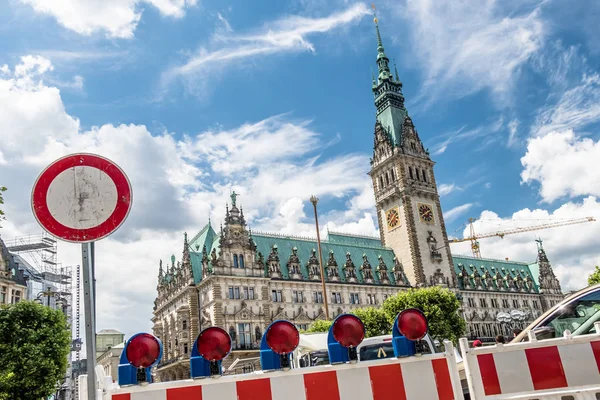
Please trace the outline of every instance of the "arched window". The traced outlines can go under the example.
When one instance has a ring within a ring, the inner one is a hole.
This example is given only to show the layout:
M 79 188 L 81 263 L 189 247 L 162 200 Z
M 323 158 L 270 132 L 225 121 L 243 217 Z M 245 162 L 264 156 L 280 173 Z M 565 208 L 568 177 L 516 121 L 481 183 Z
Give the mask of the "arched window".
M 389 175 L 386 171 L 385 175 L 385 179 L 386 185 L 389 185 L 390 181 L 389 183 Z
M 409 175 L 411 179 L 414 179 L 413 172 L 412 166 L 411 168 L 409 165 Z
M 379 178 L 380 189 L 383 189 L 384 185 L 383 181 L 383 177 L 381 175 Z
M 427 179 L 426 174 L 424 168 L 422 171 L 422 177 L 424 182 L 427 182 Z
M 259 326 L 256 326 L 255 329 L 255 340 L 258 342 L 260 342 L 262 338 L 262 335 L 261 330 Z
M 233 262 L 234 268 L 238 268 L 238 256 L 234 254 L 233 257 Z
M 244 268 L 244 257 L 243 255 L 239 255 L 239 260 L 240 268 Z
M 392 167 L 391 172 L 392 181 L 395 181 L 396 179 L 394 171 L 394 170 Z

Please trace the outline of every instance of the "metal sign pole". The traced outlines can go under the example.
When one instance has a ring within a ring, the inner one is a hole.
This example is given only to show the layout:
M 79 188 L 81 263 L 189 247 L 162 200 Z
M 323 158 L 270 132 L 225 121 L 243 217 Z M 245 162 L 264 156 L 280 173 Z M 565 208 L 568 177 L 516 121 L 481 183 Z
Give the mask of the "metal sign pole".
M 83 273 L 84 303 L 84 312 L 86 324 L 85 326 L 86 348 L 87 382 L 88 400 L 95 400 L 96 390 L 96 379 L 95 374 L 96 356 L 95 301 L 94 269 L 93 260 L 93 247 L 92 243 L 82 243 L 82 261 Z

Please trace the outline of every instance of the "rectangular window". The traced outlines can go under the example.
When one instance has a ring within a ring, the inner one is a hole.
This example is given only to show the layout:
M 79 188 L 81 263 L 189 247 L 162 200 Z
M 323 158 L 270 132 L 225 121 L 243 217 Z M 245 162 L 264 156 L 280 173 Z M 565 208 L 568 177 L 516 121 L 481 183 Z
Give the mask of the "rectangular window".
M 247 287 L 243 287 L 243 298 L 245 299 L 249 299 L 249 288 Z
M 301 331 L 306 331 L 308 328 L 308 324 L 297 324 L 297 328 Z
M 187 354 L 188 352 L 188 345 L 186 344 L 184 344 L 184 354 Z
M 236 299 L 240 299 L 240 288 L 238 287 L 234 287 L 234 298 Z
M 12 303 L 14 304 L 18 303 L 21 299 L 21 291 L 17 290 L 13 290 L 12 295 Z
M 233 299 L 234 297 L 234 291 L 233 287 L 229 287 L 228 290 L 228 297 L 229 299 Z
M 493 308 L 498 308 L 498 304 L 497 299 L 491 299 L 491 304 Z
M 5 304 L 7 300 L 6 295 L 7 297 L 7 287 L 5 286 L 0 286 L 0 304 Z
M 298 303 L 303 303 L 304 301 L 303 296 L 303 292 L 294 290 L 293 293 L 293 302 Z
M 360 304 L 360 300 L 359 295 L 358 293 L 350 293 L 350 303 L 353 304 Z
M 475 307 L 475 302 L 473 298 L 469 298 L 467 299 L 468 301 L 468 306 L 472 308 Z
M 323 303 L 323 296 L 322 292 L 314 292 L 314 302 L 317 303 Z
M 532 301 L 533 305 L 534 310 L 535 309 L 539 309 L 539 306 L 537 301 L 535 300 Z
M 254 294 L 254 289 L 255 288 L 251 287 L 249 289 L 249 298 L 247 299 L 252 300 L 254 300 L 255 299 Z
M 249 347 L 252 343 L 250 327 L 250 323 L 239 323 L 238 326 L 238 334 L 239 344 L 243 347 Z
M 187 322 L 188 321 L 184 320 L 182 322 L 182 329 L 185 330 L 187 329 Z
M 488 307 L 487 306 L 487 304 L 486 299 L 482 298 L 480 300 L 480 306 L 484 308 Z
M 272 301 L 275 302 L 282 302 L 282 291 L 280 290 L 272 290 Z
M 509 308 L 509 303 L 507 299 L 502 299 L 502 303 L 504 308 Z
M 515 308 L 519 308 L 519 304 L 518 300 L 514 299 L 513 302 L 513 307 Z
M 332 292 L 332 303 L 336 304 L 340 304 L 342 303 L 342 299 L 341 294 L 340 292 Z
M 376 295 L 374 294 L 367 294 L 367 304 L 368 304 L 372 305 L 377 304 Z
M 523 299 L 523 303 L 524 307 L 529 307 L 529 300 L 525 299 L 524 301 Z

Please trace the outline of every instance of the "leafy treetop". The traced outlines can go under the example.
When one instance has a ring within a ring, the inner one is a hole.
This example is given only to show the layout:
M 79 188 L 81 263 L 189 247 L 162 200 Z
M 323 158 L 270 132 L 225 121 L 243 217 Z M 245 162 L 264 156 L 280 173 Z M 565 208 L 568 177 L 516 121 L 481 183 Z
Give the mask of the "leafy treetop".
M 64 314 L 59 310 L 55 310 L 33 302 L 24 301 L 11 305 L 0 307 L 0 400 L 38 400 L 47 397 L 55 392 L 57 384 L 64 378 L 67 368 L 67 357 L 70 350 L 70 331 Z
M 593 273 L 589 275 L 588 280 L 588 285 L 592 285 L 600 283 L 600 268 L 599 266 L 595 266 L 595 269 Z
M 448 290 L 437 287 L 413 289 L 401 292 L 385 300 L 381 308 L 368 307 L 356 309 L 351 312 L 359 317 L 364 322 L 367 337 L 391 334 L 392 325 L 398 313 L 406 308 L 417 308 L 423 311 L 428 319 L 429 327 L 429 334 L 435 339 L 442 340 L 447 339 L 456 343 L 465 331 L 465 322 L 458 313 L 460 303 L 455 294 Z M 311 324 L 307 332 L 327 332 L 333 321 L 318 320 Z

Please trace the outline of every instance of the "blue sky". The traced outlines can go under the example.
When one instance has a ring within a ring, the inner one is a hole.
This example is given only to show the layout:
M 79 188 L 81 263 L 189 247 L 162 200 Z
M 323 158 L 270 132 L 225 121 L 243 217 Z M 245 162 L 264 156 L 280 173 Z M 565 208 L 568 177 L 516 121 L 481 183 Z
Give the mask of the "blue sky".
M 100 0 L 49 2 L 42 0 L 10 0 L 0 13 L 0 107 L 0 183 L 9 187 L 3 237 L 39 232 L 28 205 L 32 182 L 42 168 L 57 157 L 76 151 L 98 152 L 118 162 L 132 178 L 136 204 L 128 221 L 116 235 L 99 243 L 99 328 L 116 328 L 131 333 L 135 324 L 148 327 L 158 261 L 180 252 L 182 231 L 197 232 L 210 217 L 219 222 L 230 190 L 236 190 L 254 229 L 313 235 L 309 195 L 319 195 L 324 228 L 376 236 L 372 191 L 367 173 L 373 144 L 374 110 L 371 88 L 371 68 L 375 69 L 376 43 L 371 4 L 351 1 L 294 0 L 273 2 L 170 0 Z M 468 217 L 482 218 L 475 224 L 478 233 L 587 216 L 600 217 L 600 172 L 593 167 L 600 155 L 598 123 L 600 119 L 600 43 L 595 30 L 600 4 L 591 0 L 569 4 L 559 1 L 421 1 L 378 1 L 378 16 L 387 56 L 396 61 L 410 115 L 437 165 L 435 170 L 449 235 L 462 237 Z M 483 256 L 534 261 L 536 237 L 540 235 L 566 291 L 584 286 L 586 275 L 599 263 L 600 227 L 594 223 L 482 241 Z M 71 265 L 79 263 L 78 247 L 61 244 L 61 262 Z M 140 316 L 126 321 L 116 314 L 142 308 Z M 452 252 L 469 254 L 468 245 L 453 245 Z

